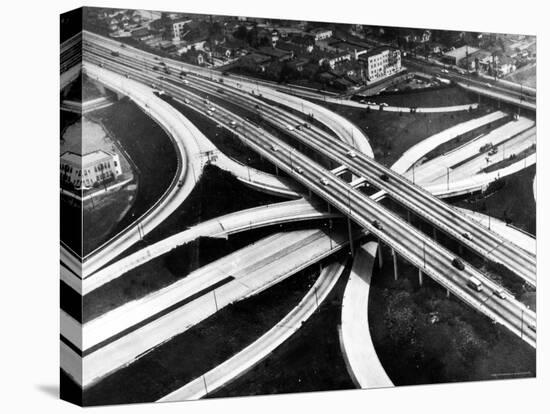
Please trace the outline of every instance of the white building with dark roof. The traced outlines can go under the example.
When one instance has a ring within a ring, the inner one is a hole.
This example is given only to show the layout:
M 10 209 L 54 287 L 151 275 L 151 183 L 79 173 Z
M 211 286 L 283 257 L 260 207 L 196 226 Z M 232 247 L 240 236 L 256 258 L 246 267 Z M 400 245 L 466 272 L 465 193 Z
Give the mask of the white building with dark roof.
M 63 153 L 60 158 L 60 166 L 61 182 L 65 184 L 69 184 L 78 189 L 83 188 L 89 188 L 93 186 L 97 183 L 113 180 L 122 174 L 122 169 L 120 164 L 119 155 L 117 154 L 102 150 L 98 150 L 82 156 L 79 154 L 69 151 Z

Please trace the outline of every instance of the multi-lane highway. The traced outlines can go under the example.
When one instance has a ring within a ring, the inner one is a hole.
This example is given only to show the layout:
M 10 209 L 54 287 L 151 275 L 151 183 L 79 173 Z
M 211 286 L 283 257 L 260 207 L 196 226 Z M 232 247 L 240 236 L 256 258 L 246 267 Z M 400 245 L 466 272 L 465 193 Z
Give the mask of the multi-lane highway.
M 347 217 L 349 227 L 354 222 L 390 247 L 393 253 L 406 259 L 466 303 L 505 327 L 532 346 L 536 347 L 535 313 L 510 295 L 503 298 L 497 294 L 502 288 L 469 263 L 456 264 L 456 255 L 360 190 L 358 186 L 371 185 L 425 219 L 434 226 L 482 256 L 503 264 L 533 286 L 536 282 L 536 256 L 490 230 L 438 199 L 403 176 L 375 162 L 366 136 L 352 124 L 322 107 L 273 89 L 273 85 L 164 59 L 88 32 L 83 32 L 83 69 L 108 87 L 133 98 L 165 127 L 171 123 L 169 118 L 182 116 L 174 108 L 154 96 L 151 89 L 160 90 L 225 128 L 275 166 Z M 137 301 L 126 304 L 82 326 L 65 314 L 64 337 L 70 344 L 62 342 L 61 366 L 83 387 L 89 386 L 109 373 L 122 367 L 231 302 L 256 293 L 296 271 L 298 261 L 302 267 L 315 262 L 346 244 L 346 237 L 314 231 L 291 236 L 286 243 L 277 238 L 268 246 L 253 246 L 222 259 L 219 263 L 201 269 L 178 282 Z M 226 235 L 238 230 L 287 220 L 319 217 L 327 214 L 311 207 L 309 200 L 297 200 L 276 211 L 258 212 L 258 219 L 246 224 L 240 211 L 223 219 L 211 220 L 140 251 L 96 273 L 98 282 L 76 290 L 86 293 L 139 265 L 201 235 Z M 242 358 L 259 358 L 283 340 L 285 333 L 272 335 L 214 370 L 212 382 L 221 384 L 248 366 Z M 304 146 L 338 166 L 332 170 L 323 167 L 301 151 Z M 72 52 L 80 40 L 72 40 L 61 50 L 67 60 L 74 59 Z M 85 274 L 90 275 L 109 259 L 101 257 Z M 472 277 L 480 281 L 481 289 L 474 290 L 467 284 Z M 182 164 L 188 164 L 187 159 L 190 148 L 181 146 Z M 62 276 L 71 277 L 70 286 L 78 285 L 72 272 L 62 269 Z M 69 269 L 80 262 L 65 251 Z M 120 246 L 128 247 L 132 242 L 123 234 Z M 190 180 L 187 170 L 178 172 L 178 178 Z M 192 296 L 192 302 L 173 309 L 175 305 Z M 213 285 L 214 297 L 201 291 Z M 305 317 L 296 310 L 293 321 Z M 74 66 L 67 65 L 61 72 L 68 73 Z M 187 197 L 182 191 L 178 203 Z M 152 111 L 150 105 L 162 105 Z M 177 131 L 169 130 L 171 136 L 177 135 Z M 232 280 L 225 280 L 229 271 Z M 194 392 L 203 392 L 198 385 Z
M 517 247 L 486 229 L 481 229 L 472 222 L 435 197 L 385 168 L 370 158 L 358 153 L 357 157 L 351 158 L 347 155 L 350 149 L 348 145 L 333 139 L 330 135 L 312 125 L 311 128 L 293 129 L 286 132 L 301 142 L 330 157 L 336 162 L 349 168 L 353 173 L 365 178 L 372 184 L 388 192 L 388 194 L 433 224 L 443 229 L 464 244 L 483 255 L 491 251 L 491 259 L 503 263 L 531 284 L 535 285 L 535 258 L 528 255 L 517 258 L 510 254 Z M 304 121 L 279 108 L 274 108 L 255 96 L 243 91 L 244 87 L 236 88 L 228 87 L 228 81 L 219 75 L 217 77 L 210 73 L 212 79 L 187 76 L 183 82 L 178 77 L 178 65 L 164 60 L 165 65 L 173 75 L 167 74 L 162 75 L 163 81 L 169 79 L 180 84 L 182 88 L 191 87 L 208 94 L 249 109 L 252 113 L 260 111 L 263 117 L 283 128 L 288 128 L 290 121 L 300 123 Z M 119 64 L 110 59 L 109 51 L 97 51 L 102 65 L 110 65 L 128 73 L 131 65 Z M 173 95 L 179 95 L 177 85 L 165 81 L 161 86 Z M 125 55 L 127 49 L 123 48 L 117 59 L 125 56 L 131 63 L 133 50 L 129 56 Z M 147 62 L 145 58 L 134 62 L 133 66 Z M 151 65 L 160 64 L 153 58 L 149 57 Z M 392 178 L 389 182 L 380 179 L 384 175 Z M 465 238 L 466 233 L 472 234 L 474 239 Z M 498 249 L 492 249 L 492 243 L 499 244 Z M 132 72 L 134 76 L 140 76 L 140 73 Z M 158 78 L 152 77 L 158 84 Z
M 197 95 L 165 82 L 163 86 L 168 93 L 181 99 L 188 99 L 191 105 L 204 114 L 211 113 L 210 117 L 234 132 L 253 149 L 288 173 L 293 175 L 296 179 L 346 214 L 363 227 L 374 233 L 411 262 L 454 292 L 462 299 L 493 318 L 504 323 L 514 332 L 533 345 L 534 332 L 527 332 L 525 328 L 525 316 L 534 318 L 534 314 L 530 314 L 524 310 L 522 305 L 513 300 L 508 301 L 504 304 L 494 300 L 493 292 L 500 288 L 479 272 L 467 265 L 464 270 L 460 271 L 451 265 L 454 254 L 444 249 L 431 239 L 378 205 L 348 183 L 325 170 L 292 147 L 274 137 L 250 122 L 217 105 L 216 111 L 211 111 L 212 103 Z M 158 82 L 158 76 L 117 63 L 100 58 L 112 70 L 123 71 L 129 73 L 145 82 Z M 491 293 L 482 299 L 467 286 L 468 276 L 474 276 L 487 284 L 485 291 Z M 476 226 L 475 233 L 481 231 L 497 239 L 496 246 L 508 245 L 515 255 L 523 256 L 524 252 L 499 237 Z M 391 182 L 396 181 L 409 182 L 391 172 L 387 172 Z M 483 250 L 486 255 L 492 247 L 493 253 L 498 253 L 492 244 Z M 375 227 L 373 219 L 383 226 L 384 232 Z M 344 159 L 350 147 L 342 147 Z M 450 208 L 435 198 L 431 197 L 437 203 Z M 367 158 L 359 154 L 357 162 Z M 429 266 L 424 267 L 424 255 Z M 274 144 L 280 151 L 273 151 Z M 503 307 L 508 309 L 506 313 L 502 312 Z M 487 306 L 488 302 L 495 306 Z M 240 126 L 235 129 L 235 123 Z M 369 159 L 376 167 L 376 163 Z M 453 278 L 455 271 L 457 277 Z

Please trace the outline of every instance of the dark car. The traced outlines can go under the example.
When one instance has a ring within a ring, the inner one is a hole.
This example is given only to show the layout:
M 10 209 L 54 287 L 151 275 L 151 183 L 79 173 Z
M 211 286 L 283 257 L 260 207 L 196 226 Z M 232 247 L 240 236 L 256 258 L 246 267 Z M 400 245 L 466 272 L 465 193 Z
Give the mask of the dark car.
M 379 221 L 378 220 L 374 220 L 373 219 L 372 224 L 376 229 L 382 230 L 383 228 L 383 227 Z
M 452 265 L 456 268 L 460 270 L 464 270 L 465 268 L 464 264 L 463 263 L 460 259 L 455 257 L 452 261 Z
M 382 174 L 381 174 L 379 178 L 383 181 L 387 181 L 385 182 L 389 181 L 390 177 L 385 173 L 384 173 Z
M 119 57 L 119 52 L 115 51 L 113 51 L 112 50 L 111 55 L 115 57 Z

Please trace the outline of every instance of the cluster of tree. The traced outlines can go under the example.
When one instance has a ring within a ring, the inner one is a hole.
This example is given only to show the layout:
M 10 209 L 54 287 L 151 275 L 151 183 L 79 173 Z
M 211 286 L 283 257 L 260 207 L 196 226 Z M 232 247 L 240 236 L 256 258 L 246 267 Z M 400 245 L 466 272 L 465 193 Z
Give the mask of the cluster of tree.
M 384 322 L 387 332 L 383 346 L 379 347 L 383 363 L 391 377 L 399 384 L 425 383 L 455 381 L 471 379 L 477 363 L 487 356 L 490 344 L 488 340 L 481 337 L 477 332 L 483 332 L 484 326 L 477 326 L 479 319 L 467 317 L 462 306 L 451 300 L 446 299 L 443 294 L 426 288 L 414 291 L 411 284 L 406 278 L 396 282 L 394 287 L 382 291 L 387 305 L 384 315 Z M 491 340 L 491 334 L 486 336 Z

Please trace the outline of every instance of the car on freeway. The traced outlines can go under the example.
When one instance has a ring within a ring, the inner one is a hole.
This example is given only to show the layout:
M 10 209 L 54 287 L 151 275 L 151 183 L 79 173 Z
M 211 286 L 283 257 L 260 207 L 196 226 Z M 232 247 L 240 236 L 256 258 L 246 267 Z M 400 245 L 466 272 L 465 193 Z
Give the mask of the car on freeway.
M 441 69 L 442 74 L 443 73 L 447 73 L 446 74 L 450 72 L 446 69 Z
M 359 103 L 364 104 L 366 103 L 366 100 L 362 99 L 359 101 Z
M 210 111 L 214 112 L 216 110 L 215 107 L 211 106 L 209 108 Z
M 214 114 L 209 110 L 207 110 L 207 114 L 211 116 L 212 115 Z
M 158 71 L 159 69 L 159 67 L 158 66 L 154 66 L 151 68 L 155 71 Z
M 534 332 L 536 332 L 536 326 L 533 324 L 528 324 L 528 328 Z
M 497 297 L 503 300 L 506 300 L 507 298 L 506 292 L 502 289 L 497 289 L 499 290 L 495 290 L 494 293 Z
M 346 154 L 351 158 L 355 158 L 357 155 L 357 153 L 353 150 L 348 150 Z
M 498 150 L 498 148 L 496 147 L 492 147 L 490 151 L 489 150 L 488 155 L 493 155 L 497 154 Z
M 465 268 L 465 267 L 463 263 L 459 258 L 455 257 L 452 261 L 452 265 L 459 270 L 464 270 Z
M 306 122 L 304 122 L 303 125 L 306 129 L 310 129 L 311 128 L 310 124 L 309 124 Z
M 476 278 L 472 276 L 468 280 L 467 285 L 471 288 L 479 292 L 481 292 L 483 288 L 483 287 L 480 281 Z
M 490 88 L 492 88 L 492 84 L 488 83 L 486 83 L 486 86 Z
M 271 144 L 271 150 L 275 152 L 279 151 L 279 147 L 277 145 L 273 144 Z
M 298 130 L 302 130 L 302 126 L 303 125 L 299 124 L 297 125 L 296 125 L 295 129 Z
M 381 103 L 380 106 L 384 107 L 388 107 L 389 105 L 386 103 Z
M 99 67 L 103 68 L 104 67 L 103 63 L 99 63 Z
M 466 239 L 471 241 L 472 239 L 473 241 L 473 235 L 469 232 L 465 232 L 461 234 L 463 235 L 462 236 Z
M 300 174 L 304 173 L 303 172 L 303 170 L 300 166 L 296 166 L 295 168 L 294 166 L 294 171 L 295 171 Z
M 234 120 L 230 121 L 230 126 L 234 128 L 236 128 L 237 124 L 238 123 Z
M 294 129 L 294 127 L 292 125 L 288 124 L 287 127 L 288 130 L 293 131 Z
M 130 76 L 127 72 L 125 75 L 126 78 L 130 78 Z
M 184 83 L 182 84 L 188 85 L 189 83 L 190 82 L 186 79 L 185 78 L 182 82 Z
M 113 57 L 117 57 L 121 56 L 118 54 L 120 53 L 116 51 L 112 51 L 111 54 Z
M 324 177 L 323 176 L 320 180 L 320 181 L 323 185 L 327 186 L 329 183 L 328 179 L 327 179 Z
M 120 45 L 121 48 L 126 48 L 126 45 L 122 43 Z
M 186 72 L 182 70 L 180 73 L 180 76 L 187 76 L 187 72 Z
M 389 181 L 390 177 L 389 178 L 388 174 L 384 173 L 379 176 L 379 177 L 381 180 L 386 182 Z
M 379 221 L 377 220 L 373 220 L 372 223 L 373 227 L 374 227 L 379 230 L 382 230 L 383 228 L 383 227 Z
M 189 99 L 185 98 L 184 97 L 184 101 L 187 105 L 188 104 L 190 103 Z

